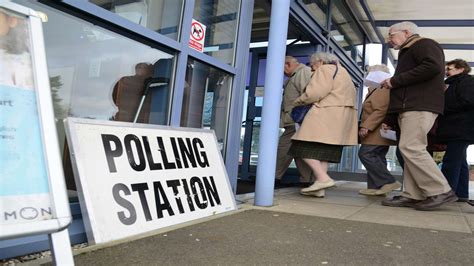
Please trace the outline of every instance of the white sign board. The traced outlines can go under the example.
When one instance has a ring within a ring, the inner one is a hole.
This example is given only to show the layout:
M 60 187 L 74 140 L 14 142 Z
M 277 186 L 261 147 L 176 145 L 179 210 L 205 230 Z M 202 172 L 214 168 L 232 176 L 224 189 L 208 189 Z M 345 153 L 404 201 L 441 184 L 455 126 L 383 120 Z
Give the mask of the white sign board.
M 205 25 L 196 20 L 192 19 L 191 31 L 190 34 L 189 47 L 202 53 L 204 50 L 206 27 Z
M 55 265 L 74 265 L 67 226 L 72 222 L 66 190 L 54 118 L 53 106 L 49 84 L 41 20 L 35 11 L 8 1 L 0 1 L 0 151 L 0 239 L 15 238 L 23 236 L 42 233 L 48 235 Z
M 66 122 L 68 141 L 70 146 L 83 217 L 89 242 L 102 243 L 135 235 L 196 219 L 237 209 L 235 202 L 215 136 L 213 131 L 201 129 L 177 128 L 151 125 L 69 118 Z
M 34 11 L 19 5 L 8 2 L 0 2 L 0 25 L 2 29 L 0 33 L 0 88 L 0 227 L 0 238 L 10 238 L 39 233 L 49 233 L 61 230 L 68 226 L 73 219 L 70 214 L 56 132 L 44 50 L 43 38 L 40 19 Z

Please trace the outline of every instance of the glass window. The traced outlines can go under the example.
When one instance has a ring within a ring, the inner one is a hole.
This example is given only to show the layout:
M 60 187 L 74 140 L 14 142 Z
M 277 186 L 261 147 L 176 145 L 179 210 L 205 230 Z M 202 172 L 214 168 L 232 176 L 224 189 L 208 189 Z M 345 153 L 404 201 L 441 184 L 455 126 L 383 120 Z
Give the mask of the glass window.
M 107 120 L 115 120 L 132 122 L 135 117 L 137 111 L 140 111 L 138 121 L 144 123 L 165 124 L 167 111 L 160 101 L 169 97 L 170 81 L 172 74 L 174 55 L 168 51 L 156 49 L 137 42 L 61 12 L 46 8 L 41 4 L 34 4 L 26 0 L 16 0 L 16 2 L 45 13 L 48 17 L 48 21 L 43 24 L 48 69 L 57 119 L 62 119 L 68 116 Z M 138 110 L 141 99 L 146 92 L 146 96 L 142 108 Z
M 59 142 L 64 153 L 66 181 L 69 189 L 75 189 L 67 147 L 65 143 L 65 133 L 62 120 L 68 116 L 94 119 L 132 122 L 136 118 L 139 123 L 162 124 L 167 124 L 169 117 L 169 104 L 171 95 L 174 55 L 168 51 L 156 49 L 124 37 L 69 15 L 26 0 L 16 0 L 16 2 L 46 14 L 49 20 L 43 24 L 47 62 L 53 103 L 58 132 Z
M 190 58 L 188 61 L 188 67 L 186 75 L 186 80 L 181 118 L 181 126 L 185 127 L 204 128 L 214 129 L 215 133 L 222 150 L 225 144 L 228 115 L 228 109 L 231 92 L 232 78 L 229 74 Z
M 193 14 L 193 18 L 206 26 L 205 32 L 204 53 L 205 53 L 229 64 L 233 64 L 237 31 L 238 21 L 240 6 L 240 1 L 234 0 L 216 0 L 212 1 L 206 0 L 196 0 Z
M 353 153 L 354 146 L 346 146 L 345 148 L 344 146 L 343 153 L 341 159 L 342 168 L 341 170 L 345 172 L 351 172 L 352 170 L 352 159 L 354 154 Z
M 88 1 L 112 12 L 137 24 L 141 25 L 175 40 L 178 40 L 181 17 L 183 6 L 183 0 L 90 0 Z
M 261 121 L 254 121 L 253 124 L 252 131 L 251 150 L 249 164 L 252 165 L 256 166 L 258 164 L 259 152 L 258 154 L 259 148 L 259 138 Z M 243 154 L 243 141 L 244 136 L 242 136 L 241 141 L 241 154 Z M 243 133 L 245 130 L 245 128 L 243 128 Z
M 328 10 L 327 1 L 328 0 L 303 0 L 303 2 L 306 6 L 307 10 L 312 14 L 314 19 L 325 29 L 326 29 L 327 25 L 327 17 L 326 15 Z
M 331 1 L 332 5 L 331 12 L 331 19 L 332 19 L 330 32 L 330 36 L 343 48 L 348 51 L 354 46 L 359 45 L 363 43 L 363 34 L 360 30 L 347 9 L 344 4 L 344 1 Z M 308 11 L 312 14 L 314 19 L 325 29 L 327 25 L 327 18 L 326 14 L 328 10 L 328 0 L 302 0 Z
M 353 19 L 349 12 L 344 5 L 343 1 L 332 1 L 332 25 L 330 34 L 333 38 L 340 46 L 346 50 L 351 50 L 353 46 L 359 45 L 363 43 L 363 38 L 364 34 L 360 30 L 356 23 Z

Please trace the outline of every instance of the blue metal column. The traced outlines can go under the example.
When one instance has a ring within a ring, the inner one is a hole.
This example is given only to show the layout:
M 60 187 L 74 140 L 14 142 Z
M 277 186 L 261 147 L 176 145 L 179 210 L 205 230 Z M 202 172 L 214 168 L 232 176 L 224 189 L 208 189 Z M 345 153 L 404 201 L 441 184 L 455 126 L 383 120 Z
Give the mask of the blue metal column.
M 268 47 L 263 105 L 262 110 L 262 119 L 259 138 L 260 142 L 259 152 L 260 151 L 257 170 L 255 197 L 255 205 L 260 206 L 272 206 L 273 202 L 274 183 L 275 175 L 277 150 L 279 134 L 279 118 L 282 95 L 281 90 L 283 83 L 283 75 L 286 46 L 289 12 L 290 0 L 281 0 L 277 1 L 272 1 Z
M 254 0 L 246 0 L 241 2 L 241 5 L 237 41 L 235 60 L 236 73 L 232 87 L 231 104 L 229 112 L 229 116 L 225 162 L 231 185 L 234 192 L 236 192 L 239 167 L 239 157 L 242 121 L 242 115 L 244 103 L 243 101 L 245 92 L 246 78 L 249 56 L 249 45 L 250 43 Z
M 175 80 L 173 94 L 171 104 L 170 122 L 169 126 L 180 127 L 182 109 L 186 79 L 187 70 L 188 54 L 188 50 L 187 48 L 190 36 L 188 29 L 191 29 L 192 17 L 194 9 L 195 2 L 194 0 L 190 0 L 185 2 L 182 22 L 182 28 L 180 34 L 181 45 L 179 53 L 176 60 L 176 70 L 174 78 Z
M 331 32 L 332 24 L 332 0 L 328 0 L 327 2 L 326 19 L 326 29 L 325 33 L 328 34 L 325 36 L 327 40 L 327 43 L 325 47 L 325 52 L 331 52 L 330 47 Z

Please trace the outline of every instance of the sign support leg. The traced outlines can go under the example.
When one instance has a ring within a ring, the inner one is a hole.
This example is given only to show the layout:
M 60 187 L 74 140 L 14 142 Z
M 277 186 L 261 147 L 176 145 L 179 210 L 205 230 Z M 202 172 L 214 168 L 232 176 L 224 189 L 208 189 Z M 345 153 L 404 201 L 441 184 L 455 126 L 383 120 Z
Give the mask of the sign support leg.
M 52 254 L 53 262 L 54 265 L 74 265 L 74 263 L 69 235 L 67 229 L 58 232 L 52 233 L 48 235 Z

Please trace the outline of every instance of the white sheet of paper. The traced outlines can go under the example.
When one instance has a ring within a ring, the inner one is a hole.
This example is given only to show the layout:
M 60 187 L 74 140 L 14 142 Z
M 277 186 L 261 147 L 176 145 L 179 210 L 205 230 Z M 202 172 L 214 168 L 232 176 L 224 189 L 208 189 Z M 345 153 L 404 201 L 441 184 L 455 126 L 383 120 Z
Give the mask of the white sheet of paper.
M 384 138 L 395 141 L 397 140 L 396 133 L 394 130 L 388 130 L 380 129 L 380 135 Z
M 391 74 L 381 71 L 372 71 L 374 72 L 370 72 L 364 80 L 364 85 L 373 88 L 379 88 L 381 87 L 381 83 L 386 79 L 391 77 Z

